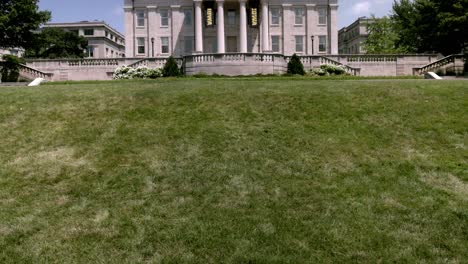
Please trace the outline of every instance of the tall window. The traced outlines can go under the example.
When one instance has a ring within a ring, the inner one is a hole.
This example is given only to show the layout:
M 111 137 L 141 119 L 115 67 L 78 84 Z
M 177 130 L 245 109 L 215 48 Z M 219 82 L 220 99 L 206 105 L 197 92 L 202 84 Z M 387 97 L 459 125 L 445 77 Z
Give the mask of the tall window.
M 319 52 L 327 52 L 327 37 L 325 36 L 319 36 Z
M 228 25 L 236 25 L 236 11 L 234 10 L 228 10 L 228 20 L 227 18 Z
M 164 54 L 168 54 L 169 52 L 169 38 L 167 37 L 161 37 L 161 53 Z
M 191 26 L 192 24 L 193 18 L 193 14 L 191 9 L 185 9 L 184 12 L 184 25 L 187 26 Z
M 319 17 L 319 24 L 323 25 L 327 24 L 327 16 L 328 11 L 327 7 L 321 7 L 318 9 Z
M 94 56 L 94 47 L 92 46 L 88 46 L 87 49 L 87 53 L 88 57 L 93 58 Z
M 140 54 L 144 54 L 146 53 L 145 48 L 145 38 L 140 37 L 138 38 L 137 39 L 137 53 Z
M 295 9 L 294 7 L 295 17 L 295 25 L 303 25 L 303 19 L 304 11 L 302 7 L 296 7 Z
M 304 52 L 304 37 L 302 36 L 295 36 L 295 51 L 298 52 Z
M 94 34 L 94 29 L 85 29 L 84 31 L 84 35 L 89 36 L 93 36 Z
M 161 26 L 165 26 L 164 27 L 169 25 L 169 11 L 166 9 L 162 9 L 160 10 L 161 22 Z
M 185 37 L 184 42 L 184 50 L 186 54 L 191 54 L 193 51 L 193 37 Z
M 272 50 L 274 52 L 279 52 L 280 50 L 280 43 L 279 38 L 280 40 L 279 36 L 271 36 L 271 40 Z
M 145 25 L 145 11 L 143 10 L 138 10 L 136 14 L 137 14 L 137 26 L 140 27 L 144 27 Z
M 270 9 L 271 11 L 271 25 L 279 25 L 280 21 L 280 9 L 278 8 L 272 8 Z

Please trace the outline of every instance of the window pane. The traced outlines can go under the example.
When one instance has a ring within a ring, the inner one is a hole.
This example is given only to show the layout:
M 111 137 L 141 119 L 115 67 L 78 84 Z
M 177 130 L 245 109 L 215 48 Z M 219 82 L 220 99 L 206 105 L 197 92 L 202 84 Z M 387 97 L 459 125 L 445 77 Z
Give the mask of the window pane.
M 236 23 L 236 12 L 233 10 L 229 10 L 228 13 L 228 25 L 235 25 Z
M 184 15 L 184 26 L 185 24 L 187 26 L 192 25 L 192 10 L 185 10 L 184 13 L 185 17 Z
M 138 54 L 145 54 L 145 38 L 137 38 L 137 50 Z
M 325 52 L 327 51 L 327 47 L 326 36 L 319 36 L 319 51 L 321 52 Z
M 94 30 L 92 29 L 85 29 L 84 31 L 84 35 L 90 36 L 94 35 Z
M 328 14 L 327 8 L 323 7 L 319 8 L 319 24 L 327 24 L 327 12 Z
M 277 8 L 272 8 L 271 11 L 271 24 L 274 25 L 279 25 L 279 9 Z
M 296 46 L 296 52 L 303 52 L 303 36 L 295 36 Z
M 169 38 L 167 37 L 162 37 L 161 40 L 161 53 L 165 54 L 168 53 L 169 53 Z
M 184 49 L 185 53 L 189 53 L 189 54 L 193 52 L 193 38 L 189 37 L 187 37 L 186 39 L 185 37 Z
M 279 36 L 272 36 L 272 51 L 274 52 L 278 52 L 280 51 L 279 44 Z
M 302 25 L 303 23 L 303 9 L 301 8 L 295 8 L 295 24 L 298 25 Z
M 168 15 L 169 15 L 168 10 L 161 10 L 161 14 L 160 12 L 161 18 L 161 26 L 168 26 L 169 22 Z
M 142 27 L 146 26 L 145 25 L 145 12 L 143 11 L 137 11 L 137 26 Z

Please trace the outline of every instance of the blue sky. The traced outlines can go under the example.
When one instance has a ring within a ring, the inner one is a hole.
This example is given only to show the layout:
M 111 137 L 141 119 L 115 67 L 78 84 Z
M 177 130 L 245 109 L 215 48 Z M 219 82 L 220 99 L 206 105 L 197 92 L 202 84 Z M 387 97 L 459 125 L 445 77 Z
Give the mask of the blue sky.
M 123 33 L 123 22 L 124 24 L 122 5 L 123 7 L 123 0 L 40 0 L 39 4 L 40 8 L 52 11 L 52 22 L 73 22 L 85 20 L 103 20 L 115 28 Z M 379 16 L 387 15 L 390 12 L 393 0 L 339 0 L 339 28 L 348 25 L 361 16 L 368 16 L 372 14 Z

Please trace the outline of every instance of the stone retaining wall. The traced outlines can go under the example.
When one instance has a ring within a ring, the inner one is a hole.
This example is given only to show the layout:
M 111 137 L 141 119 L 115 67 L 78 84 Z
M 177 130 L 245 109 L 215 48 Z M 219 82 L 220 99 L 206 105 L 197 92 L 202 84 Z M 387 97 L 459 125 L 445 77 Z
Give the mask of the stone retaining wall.
M 227 54 L 199 54 L 177 58 L 179 65 L 183 65 L 187 75 L 193 75 L 198 73 L 226 75 L 230 76 L 262 74 L 281 74 L 286 72 L 288 62 L 291 57 L 278 54 L 250 53 L 243 54 L 239 53 Z M 399 76 L 420 74 L 415 70 L 441 59 L 435 55 L 329 55 L 325 56 L 301 56 L 306 72 L 323 64 L 343 65 L 349 74 L 364 76 Z M 117 58 L 113 59 L 80 59 L 58 60 L 27 60 L 27 66 L 49 75 L 51 81 L 82 80 L 110 80 L 115 69 L 124 65 L 135 67 L 142 66 L 157 68 L 163 67 L 167 58 Z

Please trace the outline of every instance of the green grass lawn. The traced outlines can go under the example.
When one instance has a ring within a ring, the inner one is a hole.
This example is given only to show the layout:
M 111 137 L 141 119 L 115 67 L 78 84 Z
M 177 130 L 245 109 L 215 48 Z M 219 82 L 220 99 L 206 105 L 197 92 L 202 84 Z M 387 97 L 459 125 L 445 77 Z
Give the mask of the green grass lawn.
M 468 254 L 468 83 L 463 81 L 388 80 L 314 81 L 303 79 L 187 79 L 169 80 L 62 84 L 29 88 L 13 87 L 0 89 L 0 263 L 354 263 L 467 263 Z

